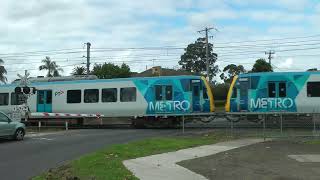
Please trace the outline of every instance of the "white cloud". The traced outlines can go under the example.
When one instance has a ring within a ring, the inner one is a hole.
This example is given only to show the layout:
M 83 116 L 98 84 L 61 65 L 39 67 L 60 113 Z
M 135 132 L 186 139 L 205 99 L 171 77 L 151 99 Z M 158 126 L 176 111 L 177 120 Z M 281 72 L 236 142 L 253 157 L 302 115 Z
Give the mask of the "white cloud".
M 280 64 L 276 66 L 281 69 L 281 68 L 288 69 L 292 67 L 293 63 L 293 59 L 291 58 L 287 58 L 286 60 L 279 63 Z
M 89 1 L 81 0 L 73 1 L 69 0 L 43 1 L 31 0 L 27 2 L 3 0 L 0 4 L 0 20 L 2 24 L 0 28 L 0 54 L 57 49 L 76 48 L 82 48 L 84 42 L 92 42 L 92 48 L 129 47 L 164 46 L 175 46 L 184 47 L 189 43 L 193 42 L 201 35 L 196 32 L 206 26 L 216 25 L 220 32 L 215 33 L 214 39 L 210 39 L 211 42 L 222 42 L 239 41 L 251 39 L 265 39 L 279 37 L 311 34 L 317 31 L 316 27 L 320 27 L 319 21 L 319 14 L 307 14 L 301 11 L 291 12 L 282 11 L 278 9 L 235 8 L 234 5 L 250 6 L 254 3 L 262 5 L 260 1 L 236 1 L 227 2 L 223 0 L 183 0 L 179 1 L 169 0 L 154 1 L 146 0 L 133 1 L 129 0 Z M 155 61 L 155 65 L 176 66 L 182 50 L 171 50 L 173 51 L 151 52 L 124 51 L 120 52 L 92 52 L 92 57 L 102 57 L 92 59 L 92 63 L 109 59 L 120 62 L 131 60 L 146 60 L 142 63 L 129 63 L 134 72 L 144 70 L 146 65 L 149 67 L 153 65 L 152 59 L 172 59 L 172 61 Z M 24 69 L 33 69 L 38 67 L 46 54 L 39 56 L 8 57 L 1 55 L 9 72 L 7 77 L 12 81 L 16 76 L 17 71 L 22 74 Z M 57 61 L 63 66 L 86 61 L 80 58 L 86 53 L 84 49 L 82 53 L 59 55 L 50 55 L 52 59 Z M 295 6 L 306 7 L 305 1 L 284 1 L 279 2 L 270 1 L 267 3 L 277 7 Z M 255 58 L 243 57 L 230 57 L 230 61 L 239 62 L 254 62 Z M 248 18 L 257 23 L 250 25 L 241 22 Z M 66 76 L 70 73 L 73 67 L 64 67 Z M 259 28 L 262 22 L 270 22 L 264 29 Z M 152 56 L 152 54 L 177 54 L 170 56 Z M 38 73 L 38 70 L 33 70 L 32 75 L 45 74 L 45 72 Z M 300 26 L 301 22 L 309 22 L 311 26 Z M 139 57 L 139 54 L 150 54 L 145 57 Z M 136 56 L 129 58 L 120 58 L 124 56 Z M 262 53 L 254 56 L 266 56 Z M 179 19 L 176 25 L 175 19 Z M 109 57 L 121 57 L 113 59 Z M 227 64 L 221 63 L 221 67 Z M 68 63 L 65 59 L 69 59 Z
M 310 0 L 282 0 L 270 1 L 252 0 L 231 0 L 231 2 L 237 4 L 237 5 L 246 6 L 246 7 L 249 6 L 272 7 L 281 8 L 293 11 L 303 11 L 308 7 L 312 6 L 312 4 Z

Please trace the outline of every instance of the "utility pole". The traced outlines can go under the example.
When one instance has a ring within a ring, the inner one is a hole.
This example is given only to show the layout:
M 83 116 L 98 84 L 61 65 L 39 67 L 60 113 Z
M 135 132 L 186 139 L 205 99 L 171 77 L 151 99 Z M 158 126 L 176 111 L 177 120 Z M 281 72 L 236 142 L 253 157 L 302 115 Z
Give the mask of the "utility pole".
M 211 77 L 209 75 L 210 71 L 209 54 L 209 47 L 208 36 L 208 32 L 213 29 L 217 31 L 217 29 L 212 27 L 208 28 L 207 26 L 205 29 L 198 31 L 199 33 L 204 32 L 205 32 L 205 36 L 206 50 L 206 65 L 207 77 L 209 80 L 210 81 L 211 81 Z
M 269 64 L 272 65 L 271 61 L 273 57 L 272 55 L 276 53 L 275 52 L 274 50 L 270 50 L 267 52 L 266 50 L 265 54 L 268 55 Z
M 86 65 L 87 67 L 87 75 L 89 75 L 90 71 L 90 50 L 91 44 L 92 43 L 89 42 L 85 43 L 87 48 L 87 57 L 86 55 L 87 61 Z

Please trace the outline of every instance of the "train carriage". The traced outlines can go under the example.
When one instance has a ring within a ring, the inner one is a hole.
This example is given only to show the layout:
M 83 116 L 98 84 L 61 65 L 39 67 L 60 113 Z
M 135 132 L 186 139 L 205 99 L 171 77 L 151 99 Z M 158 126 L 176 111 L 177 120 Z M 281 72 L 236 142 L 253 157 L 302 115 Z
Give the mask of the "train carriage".
M 165 76 L 163 77 L 133 78 L 109 79 L 79 80 L 66 80 L 63 78 L 40 78 L 31 80 L 30 86 L 37 88 L 36 94 L 32 95 L 28 98 L 28 105 L 31 112 L 75 113 L 92 114 L 98 113 L 108 117 L 130 117 L 134 119 L 144 120 L 143 123 L 153 120 L 160 117 L 169 117 L 177 121 L 177 117 L 186 114 L 205 112 L 214 112 L 214 107 L 213 96 L 209 85 L 205 78 L 198 76 Z M 0 110 L 8 113 L 22 103 L 18 100 L 20 95 L 13 92 L 17 84 L 9 84 L 0 86 Z
M 234 78 L 229 90 L 226 105 L 226 112 L 254 112 L 252 113 L 279 112 L 304 113 L 320 113 L 320 72 L 271 72 L 269 73 L 254 73 L 242 74 Z

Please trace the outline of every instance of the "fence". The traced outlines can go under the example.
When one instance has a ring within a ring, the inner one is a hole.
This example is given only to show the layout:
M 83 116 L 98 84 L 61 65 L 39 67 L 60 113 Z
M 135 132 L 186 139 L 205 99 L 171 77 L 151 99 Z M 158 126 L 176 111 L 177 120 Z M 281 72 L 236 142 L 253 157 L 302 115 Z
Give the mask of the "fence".
M 320 138 L 320 113 L 308 113 L 303 114 L 285 113 L 279 113 L 257 114 L 242 114 L 238 113 L 236 118 L 229 118 L 221 117 L 215 118 L 210 122 L 205 123 L 201 122 L 196 122 L 186 123 L 182 128 L 182 132 L 186 131 L 185 128 L 213 128 L 217 131 L 224 132 L 228 135 L 240 137 L 252 137 L 275 138 L 283 138 L 306 137 L 311 137 Z

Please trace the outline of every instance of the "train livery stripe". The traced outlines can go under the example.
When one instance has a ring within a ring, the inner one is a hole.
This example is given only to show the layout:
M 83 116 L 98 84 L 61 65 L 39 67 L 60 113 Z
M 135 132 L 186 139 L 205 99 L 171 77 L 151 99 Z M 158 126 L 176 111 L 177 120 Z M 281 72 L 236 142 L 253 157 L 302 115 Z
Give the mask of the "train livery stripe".
M 231 85 L 230 85 L 228 93 L 226 102 L 225 106 L 225 110 L 226 112 L 230 112 L 230 103 L 232 94 L 233 88 L 237 79 L 238 79 L 238 76 L 235 76 L 232 81 Z
M 210 112 L 214 112 L 215 108 L 214 103 L 213 93 L 212 92 L 209 84 L 205 78 L 205 77 L 202 76 L 201 78 L 203 81 L 206 87 L 208 96 L 210 101 Z

